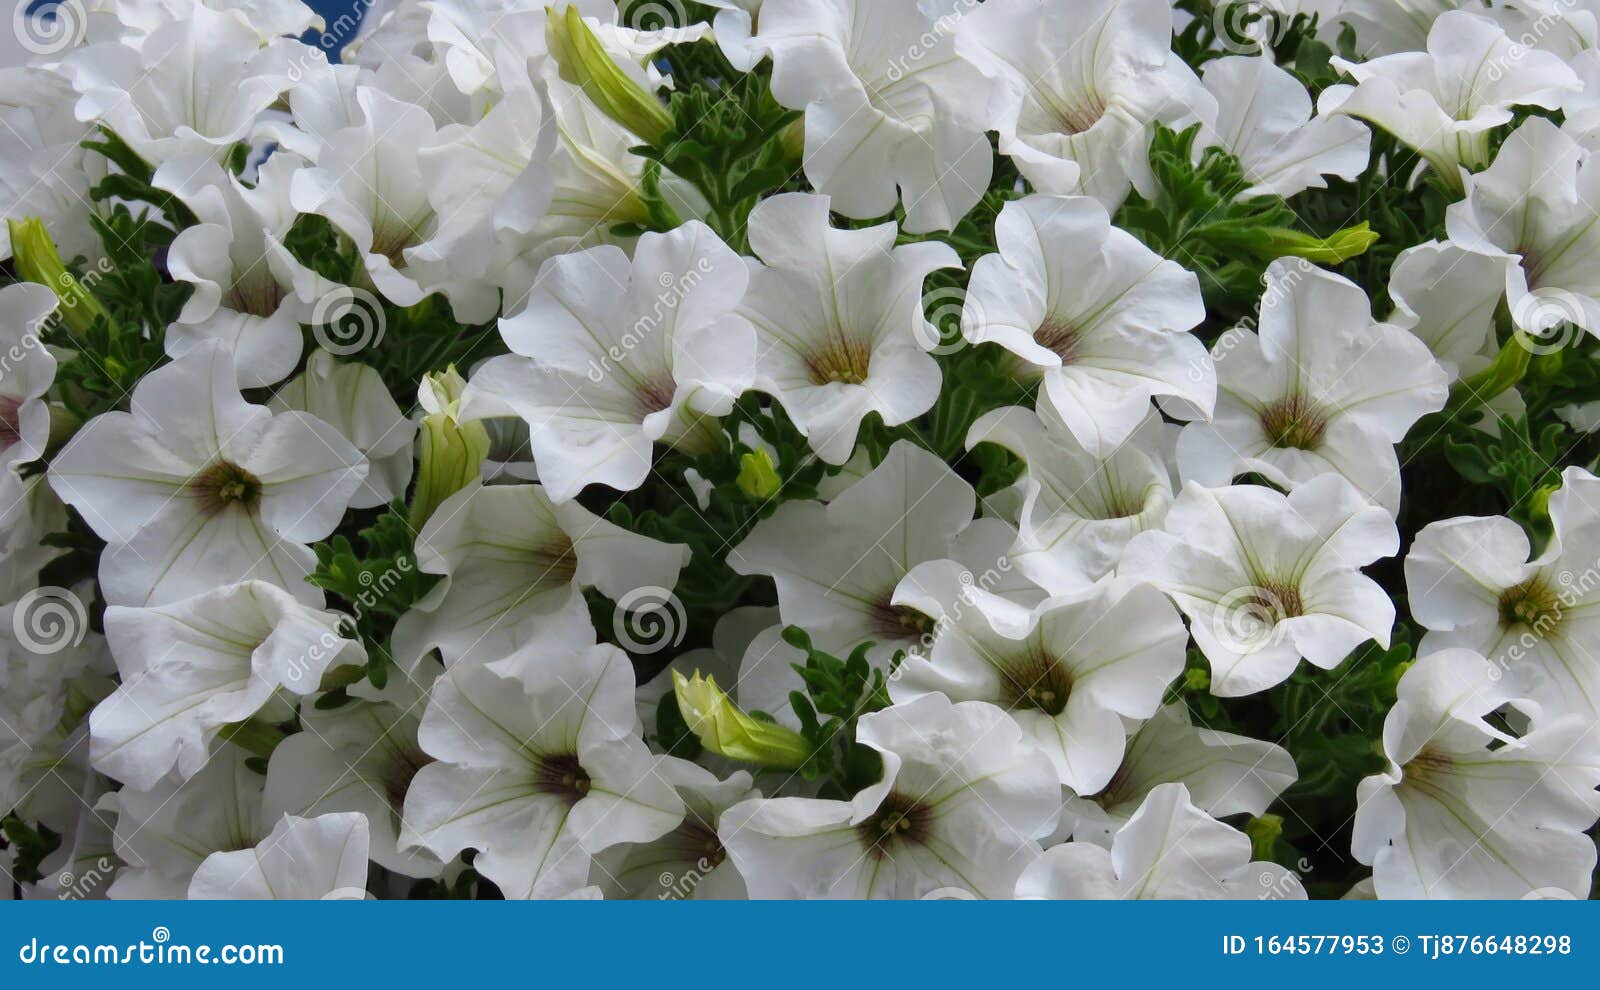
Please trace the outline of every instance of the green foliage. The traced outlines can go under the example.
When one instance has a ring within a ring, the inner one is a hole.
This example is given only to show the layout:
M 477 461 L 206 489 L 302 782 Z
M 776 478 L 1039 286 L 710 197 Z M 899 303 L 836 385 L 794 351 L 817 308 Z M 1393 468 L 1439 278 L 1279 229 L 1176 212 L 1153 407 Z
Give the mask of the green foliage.
M 844 799 L 882 778 L 882 757 L 874 750 L 855 741 L 855 728 L 860 716 L 889 706 L 884 672 L 870 665 L 865 657 L 872 644 L 862 643 L 844 660 L 814 648 L 805 630 L 792 626 L 785 629 L 782 636 L 789 645 L 806 653 L 805 663 L 793 665 L 805 685 L 805 692 L 791 692 L 789 702 L 801 724 L 801 734 L 811 743 L 814 756 L 800 771 L 807 780 L 822 780 L 818 796 Z
M 389 642 L 395 622 L 438 581 L 438 577 L 419 571 L 405 505 L 397 500 L 352 538 L 341 533 L 313 546 L 318 564 L 307 580 L 336 597 L 337 601 L 329 603 L 353 616 L 353 633 L 368 651 L 367 677 L 377 688 L 385 685 L 392 658 Z
M 673 122 L 656 146 L 641 146 L 633 151 L 692 183 L 705 197 L 710 206 L 708 222 L 736 251 L 747 252 L 746 224 L 750 210 L 760 198 L 788 184 L 799 173 L 799 156 L 791 143 L 784 140 L 785 133 L 800 120 L 800 113 L 782 108 L 772 97 L 766 70 L 740 75 L 703 52 L 700 59 L 687 59 L 681 48 L 708 45 L 704 42 L 669 50 L 668 59 L 675 57 L 691 70 L 718 73 L 686 84 L 681 77 L 668 106 Z M 657 229 L 671 229 L 677 219 L 653 184 L 645 189 Z

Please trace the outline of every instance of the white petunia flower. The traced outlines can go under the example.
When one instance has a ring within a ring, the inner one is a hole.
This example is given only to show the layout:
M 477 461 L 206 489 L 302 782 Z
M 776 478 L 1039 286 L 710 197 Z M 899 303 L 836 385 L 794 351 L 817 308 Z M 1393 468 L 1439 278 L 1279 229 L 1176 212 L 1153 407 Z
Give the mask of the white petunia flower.
M 1178 702 L 1164 707 L 1130 734 L 1122 762 L 1104 788 L 1086 797 L 1068 797 L 1063 812 L 1063 831 L 1076 840 L 1090 842 L 1110 848 L 1115 834 L 1125 825 L 1156 787 L 1173 783 L 1186 786 L 1191 801 L 1203 812 L 1218 818 L 1239 814 L 1261 815 L 1298 776 L 1295 761 L 1288 751 L 1275 744 L 1193 725 L 1186 704 Z
M 368 822 L 362 814 L 346 813 L 307 818 L 284 815 L 265 838 L 252 848 L 212 853 L 201 863 L 191 879 L 187 893 L 190 900 L 273 900 L 364 899 L 368 868 Z
M 41 336 L 46 320 L 57 310 L 58 300 L 48 287 L 31 283 L 19 283 L 0 288 L 0 357 L 5 359 L 0 366 L 0 470 L 10 475 L 12 466 L 36 460 L 44 455 L 50 436 L 51 415 L 45 397 L 54 381 L 57 368 L 56 360 L 44 344 Z
M 1561 488 L 1548 497 L 1549 514 L 1554 533 L 1544 551 L 1531 559 L 1529 539 L 1521 527 L 1506 517 L 1460 517 L 1431 523 L 1418 534 L 1404 562 L 1410 608 L 1418 622 L 1429 630 L 1418 647 L 1422 655 L 1448 648 L 1466 648 L 1485 656 L 1504 672 L 1519 693 L 1539 704 L 1544 715 L 1600 716 L 1600 617 L 1594 610 L 1600 599 L 1600 479 L 1579 467 L 1564 470 Z
M 1400 506 L 1400 466 L 1394 447 L 1421 416 L 1444 408 L 1448 393 L 1446 374 L 1419 339 L 1398 327 L 1374 322 L 1367 294 L 1356 284 L 1304 262 L 1278 260 L 1267 269 L 1258 333 L 1241 326 L 1229 329 L 1213 344 L 1219 395 L 1213 420 L 1186 426 L 1176 445 L 1180 478 L 1209 486 L 1226 486 L 1237 475 L 1255 473 L 1288 490 L 1332 471 L 1394 515 Z
M 594 482 L 627 492 L 637 488 L 649 477 L 656 443 L 697 451 L 722 442 L 708 418 L 726 415 L 755 378 L 755 332 L 736 311 L 749 278 L 743 261 L 704 224 L 693 220 L 668 234 L 648 233 L 639 239 L 632 261 L 617 247 L 605 245 L 548 260 L 527 306 L 499 326 L 513 354 L 488 360 L 475 371 L 463 400 L 463 419 L 514 414 L 529 423 L 529 443 L 545 490 L 555 502 L 565 502 Z
M 1333 64 L 1356 80 L 1356 86 L 1338 85 L 1325 90 L 1318 104 L 1322 113 L 1357 116 L 1382 128 L 1426 159 L 1445 183 L 1459 185 L 1459 168 L 1476 169 L 1488 164 L 1491 130 L 1512 121 L 1514 106 L 1558 109 L 1567 93 L 1581 87 L 1577 76 L 1558 56 L 1521 46 L 1490 18 L 1464 11 L 1447 11 L 1436 19 L 1427 35 L 1427 52 L 1408 51 L 1355 63 L 1336 57 Z
M 124 862 L 107 894 L 113 899 L 184 899 L 192 876 L 210 854 L 251 848 L 268 836 L 272 824 L 262 811 L 262 776 L 245 765 L 251 754 L 232 744 L 219 749 L 196 774 L 186 779 L 171 773 L 147 789 L 124 787 L 105 800 L 118 816 L 113 837 L 116 854 Z
M 757 387 L 774 396 L 823 461 L 835 465 L 847 462 L 862 419 L 876 411 L 888 426 L 900 425 L 929 410 L 938 397 L 941 378 L 938 363 L 926 352 L 939 337 L 927 320 L 922 307 L 923 282 L 932 271 L 960 265 L 954 249 L 936 241 L 895 246 L 897 231 L 892 223 L 852 231 L 831 228 L 828 197 L 796 193 L 776 195 L 758 204 L 749 216 L 749 242 L 762 263 L 750 262 L 749 288 L 739 312 L 757 328 Z
M 1371 57 L 1401 53 L 1422 53 L 1427 47 L 1433 26 L 1443 14 L 1463 8 L 1483 12 L 1484 6 L 1481 0 L 1334 0 L 1338 9 L 1322 19 L 1329 24 L 1348 24 L 1355 30 L 1357 49 Z M 1331 33 L 1337 36 L 1338 30 L 1335 26 Z
M 365 651 L 358 642 L 340 636 L 341 615 L 312 609 L 268 583 L 251 581 L 220 588 L 174 604 L 148 608 L 108 607 L 105 616 L 107 635 L 123 684 L 90 713 L 92 759 L 95 767 L 135 788 L 150 789 L 176 765 L 180 777 L 192 777 L 211 756 L 212 744 L 222 727 L 252 718 L 280 689 L 303 696 L 317 691 L 323 672 L 333 666 L 365 663 Z
M 1449 649 L 1421 657 L 1400 679 L 1397 702 L 1384 721 L 1383 745 L 1389 768 L 1360 782 L 1352 848 L 1358 860 L 1373 866 L 1376 895 L 1381 898 L 1515 898 L 1548 888 L 1587 897 L 1596 856 L 1594 843 L 1584 833 L 1600 816 L 1600 733 L 1591 717 L 1534 717 L 1531 731 L 1515 738 L 1486 720 L 1517 697 L 1514 687 L 1493 664 L 1471 650 Z
M 1286 496 L 1263 486 L 1243 485 L 1214 489 L 1189 483 L 1178 496 L 1162 530 L 1143 533 L 1130 542 L 1119 567 L 1119 576 L 1149 581 L 1170 595 L 1191 621 L 1189 630 L 1211 665 L 1211 691 L 1219 697 L 1238 697 L 1267 689 L 1289 678 L 1302 657 L 1323 670 L 1335 668 L 1359 645 L 1371 639 L 1387 649 L 1395 613 L 1393 604 L 1378 584 L 1360 572 L 1360 568 L 1398 551 L 1398 534 L 1393 519 L 1338 475 L 1326 474 L 1300 485 Z
M 274 414 L 300 410 L 336 428 L 368 461 L 370 470 L 349 502 L 352 509 L 377 508 L 404 495 L 413 473 L 413 443 L 417 430 L 416 423 L 408 419 L 394 400 L 375 367 L 355 361 L 340 361 L 330 352 L 319 348 L 310 354 L 302 373 L 278 388 L 265 404 Z
M 576 502 L 553 504 L 541 485 L 471 485 L 440 504 L 416 539 L 417 565 L 420 572 L 443 577 L 396 625 L 396 662 L 408 670 L 430 649 L 439 648 L 447 666 L 469 657 L 482 661 L 503 655 L 515 647 L 531 622 L 550 623 L 556 616 L 575 617 L 575 636 L 590 625 L 580 589 L 595 587 L 614 601 L 640 587 L 671 589 L 690 557 L 687 545 L 664 543 L 627 531 L 591 513 Z
M 957 587 L 940 589 L 948 603 L 927 654 L 906 657 L 888 688 L 893 701 L 905 702 L 936 692 L 957 701 L 984 701 L 1000 706 L 1046 756 L 1062 784 L 1086 795 L 1105 787 L 1122 760 L 1125 736 L 1122 718 L 1143 719 L 1156 714 L 1168 685 L 1182 672 L 1188 635 L 1176 610 L 1156 588 L 1138 585 L 1122 595 L 1104 582 L 1092 590 L 1072 597 L 1048 599 L 1018 624 L 1010 613 L 992 614 L 983 601 Z
M 66 78 L 54 70 L 36 66 L 0 67 L 0 217 L 15 219 L 34 217 L 41 219 L 65 260 L 82 257 L 95 264 L 102 260 L 103 246 L 91 220 L 105 209 L 91 200 L 88 191 L 107 173 L 106 159 L 79 144 L 95 135 L 91 126 L 76 119 L 74 108 L 76 94 Z M 8 225 L 0 222 L 0 260 L 12 257 Z
M 316 165 L 294 173 L 290 200 L 298 212 L 321 215 L 354 243 L 366 279 L 386 299 L 398 306 L 413 306 L 434 291 L 445 293 L 458 321 L 478 324 L 492 317 L 498 306 L 497 295 L 486 282 L 460 275 L 437 250 L 422 247 L 441 232 L 443 219 L 431 197 L 442 191 L 424 175 L 421 151 L 446 139 L 423 107 L 395 99 L 375 87 L 362 85 L 354 92 L 362 120 L 329 135 L 316 159 Z
M 1533 117 L 1506 138 L 1490 168 L 1469 178 L 1466 198 L 1449 206 L 1446 217 L 1450 243 L 1504 260 L 1506 299 L 1515 326 L 1536 340 L 1558 334 L 1561 325 L 1571 323 L 1600 336 L 1600 202 L 1600 170 L 1590 165 L 1588 153 L 1547 119 Z
M 977 69 L 955 56 L 954 26 L 970 14 L 962 0 L 832 0 L 824 5 L 803 0 L 765 0 L 750 50 L 772 55 L 772 93 L 780 105 L 805 111 L 804 170 L 814 189 L 831 198 L 835 210 L 854 219 L 870 219 L 888 214 L 903 200 L 906 230 L 916 233 L 952 228 L 979 201 L 991 178 L 992 156 L 982 119 L 989 86 Z
M 1095 456 L 1108 457 L 1149 415 L 1152 396 L 1173 396 L 1208 416 L 1215 399 L 1215 371 L 1203 343 L 1187 332 L 1206 317 L 1197 275 L 1149 250 L 1132 235 L 1111 225 L 1105 209 L 1089 198 L 1034 195 L 1006 204 L 995 225 L 999 253 L 982 257 L 975 263 L 962 314 L 962 334 L 971 343 L 993 342 L 1018 356 L 1029 372 L 1044 377 L 1039 402 L 1049 404 L 1081 445 Z
M 321 593 L 305 581 L 316 559 L 307 544 L 331 533 L 369 470 L 365 457 L 330 425 L 301 412 L 274 413 L 242 399 L 230 355 L 214 341 L 145 376 L 133 392 L 130 413 L 108 412 L 86 423 L 54 459 L 48 475 L 53 488 L 109 545 L 99 565 L 102 592 L 112 604 L 166 604 L 224 584 L 251 579 L 270 580 L 306 603 L 321 603 Z
M 1177 428 L 1166 426 L 1154 413 L 1106 457 L 1098 458 L 1081 447 L 1051 406 L 1044 404 L 1036 411 L 1015 406 L 994 410 L 979 418 L 968 431 L 968 449 L 982 442 L 994 443 L 1012 452 L 1026 464 L 1017 540 L 1008 554 L 1020 572 L 1052 595 L 1074 594 L 1113 571 L 1128 541 L 1139 532 L 1160 526 L 1175 495 L 1170 465 Z
M 1114 210 L 1132 187 L 1148 194 L 1155 187 L 1147 156 L 1155 122 L 1181 127 L 1214 119 L 1217 104 L 1188 66 L 1171 52 L 1173 10 L 1168 0 L 989 0 L 966 13 L 956 25 L 956 52 L 997 84 L 985 124 L 999 132 L 999 151 L 1009 157 L 1037 191 L 1054 194 L 1082 193 Z
M 1227 56 L 1206 63 L 1202 72 L 1204 84 L 1219 105 L 1216 121 L 1202 133 L 1203 143 L 1222 148 L 1237 157 L 1251 186 L 1239 193 L 1239 199 L 1263 194 L 1289 198 L 1309 188 L 1326 188 L 1326 175 L 1353 180 L 1368 168 L 1371 134 L 1360 122 L 1342 117 L 1314 116 L 1314 105 L 1301 82 L 1266 55 L 1253 56 Z
M 431 760 L 418 744 L 418 731 L 428 687 L 439 666 L 430 661 L 408 677 L 392 677 L 383 691 L 324 712 L 304 703 L 300 714 L 305 729 L 288 737 L 273 750 L 267 770 L 265 806 L 270 813 L 311 816 L 337 812 L 359 812 L 370 825 L 370 858 L 381 867 L 407 877 L 436 877 L 445 866 L 425 850 L 400 850 L 399 837 L 405 796 L 417 772 Z
M 717 832 L 754 898 L 917 898 L 944 890 L 991 898 L 1008 898 L 1020 872 L 1038 852 L 1036 837 L 1051 832 L 1059 813 L 1059 785 L 1048 763 L 1000 708 L 980 702 L 953 703 L 937 694 L 861 717 L 856 739 L 883 755 L 884 778 L 847 801 L 794 798 L 757 799 L 736 805 L 723 814 Z
M 707 900 L 743 899 L 746 895 L 744 879 L 729 859 L 716 830 L 721 813 L 740 802 L 761 797 L 748 772 L 738 769 L 722 780 L 704 768 L 684 760 L 669 759 L 662 762 L 660 772 L 675 787 L 687 810 L 680 826 L 652 842 L 612 847 L 595 858 L 592 877 L 608 899 Z
M 301 322 L 309 322 L 310 308 L 296 295 L 316 278 L 285 249 L 282 242 L 298 215 L 289 203 L 290 182 L 302 164 L 290 153 L 273 154 L 259 169 L 256 183 L 249 187 L 209 157 L 187 157 L 169 160 L 156 172 L 152 185 L 170 192 L 193 211 L 200 223 L 182 230 L 169 247 L 167 265 L 174 279 L 195 287 L 163 341 L 170 355 L 179 357 L 207 339 L 220 339 L 233 357 L 242 388 L 263 387 L 280 381 L 295 369 L 302 352 Z
M 1389 293 L 1396 307 L 1388 322 L 1405 328 L 1425 343 L 1451 381 L 1482 369 L 1494 355 L 1494 314 L 1504 294 L 1504 262 L 1492 256 L 1473 252 L 1448 242 L 1431 241 L 1405 249 L 1396 258 L 1390 273 Z
M 972 487 L 936 456 L 905 440 L 893 445 L 878 468 L 826 505 L 813 501 L 786 501 L 729 553 L 728 565 L 739 574 L 764 574 L 775 580 L 783 623 L 803 627 L 819 649 L 843 656 L 863 642 L 874 641 L 873 658 L 886 662 L 895 650 L 915 647 L 932 628 L 932 618 L 902 600 L 919 585 L 912 573 L 920 564 L 955 557 L 958 538 L 972 523 L 976 500 Z
M 438 760 L 419 770 L 406 796 L 400 843 L 424 846 L 445 861 L 468 847 L 478 850 L 473 868 L 498 885 L 508 899 L 565 895 L 586 884 L 593 855 L 617 844 L 655 841 L 681 824 L 686 808 L 674 789 L 641 739 L 633 703 L 634 675 L 627 655 L 612 646 L 575 647 L 554 635 L 534 637 L 502 661 L 487 665 L 472 660 L 456 664 L 434 682 L 419 734 L 422 749 Z
M 147 162 L 157 164 L 186 155 L 200 155 L 222 160 L 236 142 L 248 140 L 259 115 L 276 101 L 290 85 L 294 59 L 305 58 L 308 48 L 284 38 L 263 47 L 256 29 L 241 14 L 196 4 L 180 19 L 167 20 L 144 37 L 90 45 L 72 52 L 61 65 L 80 95 L 76 108 L 78 120 L 105 124 Z
M 1193 804 L 1183 783 L 1164 783 L 1152 789 L 1136 813 L 1117 831 L 1109 849 L 1089 842 L 1070 842 L 1047 849 L 1021 876 L 1016 889 L 1018 899 L 1176 899 L 1195 900 L 1306 899 L 1306 893 L 1297 876 L 1277 863 L 1251 860 L 1251 841 L 1245 834 L 1211 817 Z

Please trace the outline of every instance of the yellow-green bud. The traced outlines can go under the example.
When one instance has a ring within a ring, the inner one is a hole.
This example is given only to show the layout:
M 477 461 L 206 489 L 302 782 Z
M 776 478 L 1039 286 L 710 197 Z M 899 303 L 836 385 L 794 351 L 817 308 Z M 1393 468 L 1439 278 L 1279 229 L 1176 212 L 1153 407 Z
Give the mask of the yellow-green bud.
M 764 449 L 758 449 L 740 456 L 740 469 L 736 479 L 736 483 L 741 492 L 753 500 L 765 500 L 774 496 L 781 488 L 782 480 L 776 471 L 770 456 Z
M 1252 859 L 1268 861 L 1273 860 L 1273 850 L 1283 831 L 1283 820 L 1281 816 L 1270 814 L 1265 814 L 1248 820 L 1244 827 L 1245 834 L 1250 838 L 1252 846 Z
M 411 505 L 410 522 L 419 531 L 443 501 L 481 476 L 481 464 L 490 451 L 490 438 L 483 423 L 476 421 L 461 423 L 458 418 L 460 399 L 466 383 L 452 365 L 445 372 L 426 375 L 419 389 L 419 400 L 426 413 L 421 423 L 418 477 Z
M 1268 261 L 1284 257 L 1299 257 L 1319 264 L 1336 265 L 1363 254 L 1380 239 L 1366 221 L 1340 230 L 1325 238 L 1286 228 L 1254 228 L 1239 232 L 1215 231 L 1208 236 Z
M 42 285 L 54 292 L 60 302 L 58 315 L 73 332 L 80 335 L 91 329 L 96 317 L 110 317 L 104 307 L 65 266 L 54 243 L 41 220 L 34 218 L 8 221 L 15 271 L 25 280 Z
M 704 748 L 719 755 L 760 765 L 789 769 L 799 768 L 809 757 L 812 749 L 803 736 L 778 724 L 756 719 L 736 706 L 717 685 L 713 677 L 703 675 L 698 671 L 688 678 L 675 669 L 672 673 L 675 695 L 680 713 L 690 730 L 694 732 Z
M 568 6 L 559 12 L 553 7 L 546 7 L 547 48 L 557 63 L 561 79 L 579 87 L 602 112 L 650 144 L 658 145 L 672 124 L 671 115 L 655 96 L 627 74 L 605 49 L 576 7 Z

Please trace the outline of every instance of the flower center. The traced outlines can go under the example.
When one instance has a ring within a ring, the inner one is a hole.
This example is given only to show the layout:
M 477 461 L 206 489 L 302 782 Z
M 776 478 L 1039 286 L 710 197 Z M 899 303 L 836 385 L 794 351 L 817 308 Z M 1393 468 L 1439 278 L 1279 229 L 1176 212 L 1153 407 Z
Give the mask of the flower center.
M 557 797 L 569 805 L 574 805 L 587 796 L 591 788 L 591 778 L 581 765 L 576 754 L 548 754 L 538 758 L 534 773 L 534 786 L 538 792 Z
M 679 828 L 679 833 L 688 849 L 698 853 L 707 865 L 707 869 L 714 869 L 726 860 L 726 852 L 716 832 L 692 816 Z
M 248 471 L 230 462 L 218 460 L 200 473 L 191 483 L 191 488 L 199 499 L 203 511 L 209 514 L 216 514 L 236 505 L 251 511 L 259 504 L 263 486 L 259 479 Z
M 897 844 L 922 844 L 930 837 L 934 814 L 932 809 L 918 801 L 892 791 L 873 815 L 856 826 L 857 834 L 866 849 L 869 858 L 881 859 L 891 854 Z
M 1426 786 L 1432 783 L 1436 784 L 1440 778 L 1449 774 L 1453 768 L 1453 758 L 1448 754 L 1430 745 L 1426 746 L 1402 767 L 1403 780 L 1414 785 Z
M 533 585 L 537 587 L 551 587 L 570 583 L 576 574 L 577 561 L 574 547 L 570 539 L 563 536 L 537 547 L 531 548 L 527 554 L 529 569 L 534 572 Z
M 819 386 L 834 382 L 849 384 L 861 384 L 868 378 L 871 352 L 866 342 L 839 331 L 832 334 L 828 342 L 805 357 L 805 362 L 813 384 Z
M 1033 648 L 1027 654 L 1009 661 L 1001 667 L 1002 689 L 1006 706 L 1011 709 L 1033 709 L 1051 716 L 1059 715 L 1065 709 L 1072 690 L 1072 672 L 1055 657 Z
M 1273 625 L 1285 619 L 1304 616 L 1304 603 L 1298 587 L 1284 582 L 1263 581 L 1250 591 L 1241 603 L 1241 607 L 1262 617 L 1264 621 Z
M 675 392 L 674 383 L 670 380 L 645 380 L 638 383 L 636 391 L 642 413 L 647 416 L 671 407 Z
M 401 747 L 398 757 L 391 769 L 392 771 L 384 782 L 387 799 L 397 814 L 403 807 L 409 787 L 415 776 L 430 759 L 424 755 L 408 747 Z
M 1085 94 L 1079 99 L 1064 103 L 1049 103 L 1048 110 L 1058 129 L 1067 135 L 1077 135 L 1086 132 L 1102 119 L 1107 109 L 1104 100 L 1096 94 Z
M 1082 338 L 1081 330 L 1075 326 L 1053 316 L 1046 318 L 1033 335 L 1036 343 L 1058 355 L 1064 364 L 1073 363 Z
M 1503 591 L 1498 602 L 1501 625 L 1505 628 L 1524 627 L 1538 635 L 1542 636 L 1553 630 L 1560 621 L 1563 613 L 1562 602 L 1554 590 L 1539 577 L 1535 577 Z
M 886 595 L 870 607 L 869 621 L 874 635 L 883 640 L 893 641 L 920 637 L 934 630 L 934 621 L 921 612 L 908 606 L 891 604 L 889 600 L 890 595 Z
M 10 396 L 0 395 L 0 450 L 6 450 L 20 441 L 20 416 L 21 400 Z
M 1296 394 L 1271 402 L 1260 411 L 1260 421 L 1264 431 L 1275 447 L 1313 450 L 1321 446 L 1327 426 L 1327 417 L 1309 398 Z

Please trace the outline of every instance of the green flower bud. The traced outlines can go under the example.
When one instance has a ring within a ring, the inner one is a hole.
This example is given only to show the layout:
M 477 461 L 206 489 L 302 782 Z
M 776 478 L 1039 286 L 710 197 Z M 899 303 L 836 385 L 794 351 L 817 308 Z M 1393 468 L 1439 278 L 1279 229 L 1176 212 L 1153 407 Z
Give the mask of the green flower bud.
M 110 318 L 107 310 L 65 266 L 42 221 L 36 218 L 8 221 L 15 271 L 25 280 L 45 286 L 55 293 L 60 302 L 58 315 L 74 333 L 82 335 L 92 327 L 96 317 Z
M 1244 831 L 1251 841 L 1253 859 L 1263 861 L 1273 861 L 1273 850 L 1283 831 L 1283 818 L 1269 813 L 1249 820 L 1244 827 Z
M 558 13 L 554 7 L 546 7 L 547 46 L 558 66 L 561 79 L 579 87 L 602 112 L 650 144 L 658 145 L 673 122 L 671 115 L 655 96 L 627 74 L 604 48 L 576 7 L 568 6 Z
M 1207 237 L 1223 245 L 1244 251 L 1261 259 L 1269 261 L 1284 257 L 1299 257 L 1319 264 L 1336 265 L 1365 253 L 1380 238 L 1365 221 L 1354 226 L 1342 229 L 1325 238 L 1286 228 L 1253 228 L 1241 231 L 1221 230 L 1209 231 Z
M 782 480 L 777 473 L 770 457 L 763 448 L 740 456 L 740 470 L 736 479 L 736 483 L 741 492 L 751 499 L 759 501 L 769 499 L 781 489 Z
M 426 413 L 421 423 L 418 477 L 411 504 L 410 521 L 413 528 L 419 531 L 443 501 L 480 477 L 482 463 L 490 451 L 490 439 L 484 424 L 477 421 L 462 423 L 458 419 L 460 399 L 466 383 L 452 365 L 445 372 L 426 375 L 419 389 L 419 400 Z
M 734 759 L 771 767 L 795 770 L 811 756 L 810 745 L 803 736 L 776 723 L 759 720 L 738 708 L 718 686 L 713 677 L 702 676 L 698 670 L 689 679 L 676 669 L 672 673 L 676 701 L 685 723 L 708 751 Z

